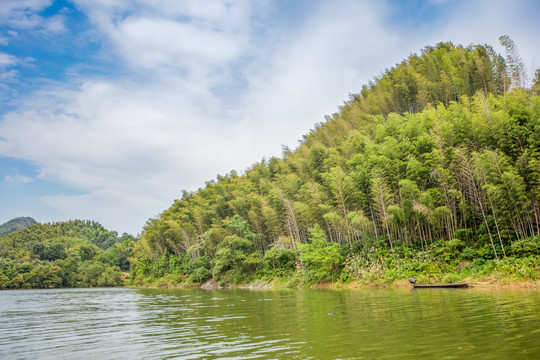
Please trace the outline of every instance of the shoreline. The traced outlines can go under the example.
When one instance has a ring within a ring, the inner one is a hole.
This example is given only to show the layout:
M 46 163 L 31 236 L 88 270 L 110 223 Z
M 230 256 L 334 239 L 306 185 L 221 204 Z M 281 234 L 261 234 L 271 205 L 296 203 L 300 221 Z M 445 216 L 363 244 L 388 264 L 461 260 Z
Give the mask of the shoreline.
M 273 289 L 304 289 L 327 290 L 358 289 L 414 289 L 407 281 L 401 281 L 393 284 L 383 283 L 377 283 L 365 284 L 354 282 L 345 284 L 341 283 L 326 283 L 306 285 L 290 286 L 276 284 L 276 279 L 270 282 L 257 282 L 241 284 L 229 284 L 210 286 L 205 286 L 206 283 L 202 284 L 185 283 L 168 286 L 160 286 L 144 285 L 136 286 L 128 284 L 122 286 L 104 287 L 72 287 L 50 288 L 30 288 L 8 289 L 0 289 L 0 291 L 31 290 L 49 290 L 72 289 L 80 290 L 87 289 L 109 289 L 113 288 L 122 289 L 195 289 L 210 290 L 233 289 L 272 290 Z M 462 289 L 496 289 L 531 290 L 540 289 L 540 280 L 528 281 L 506 281 L 502 279 L 494 281 L 478 281 L 464 282 L 469 285 Z
M 328 290 L 339 289 L 394 289 L 413 288 L 406 280 L 397 282 L 390 284 L 384 282 L 365 284 L 357 282 L 345 283 L 347 284 L 339 283 L 303 284 L 295 286 L 288 286 L 277 279 L 274 279 L 269 282 L 265 282 L 257 281 L 249 283 L 239 284 L 227 284 L 219 285 L 213 279 L 201 284 L 177 284 L 169 286 L 155 286 L 149 285 L 135 286 L 129 285 L 123 286 L 138 289 L 201 289 L 208 290 L 231 289 L 312 289 Z M 468 284 L 467 289 L 540 289 L 540 280 L 520 281 L 514 281 L 503 279 L 498 280 L 478 281 L 463 281 Z

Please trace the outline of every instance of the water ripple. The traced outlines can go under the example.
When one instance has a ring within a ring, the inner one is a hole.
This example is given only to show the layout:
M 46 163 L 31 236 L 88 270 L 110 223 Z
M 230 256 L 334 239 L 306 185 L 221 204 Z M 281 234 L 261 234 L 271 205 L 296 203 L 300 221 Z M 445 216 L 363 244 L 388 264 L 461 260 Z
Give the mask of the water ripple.
M 288 359 L 364 359 L 471 358 L 496 359 L 508 357 L 522 359 L 540 358 L 540 291 L 441 291 L 367 290 L 326 291 L 306 290 L 222 290 L 218 291 L 180 290 L 80 289 L 64 290 L 0 291 L 0 359 Z

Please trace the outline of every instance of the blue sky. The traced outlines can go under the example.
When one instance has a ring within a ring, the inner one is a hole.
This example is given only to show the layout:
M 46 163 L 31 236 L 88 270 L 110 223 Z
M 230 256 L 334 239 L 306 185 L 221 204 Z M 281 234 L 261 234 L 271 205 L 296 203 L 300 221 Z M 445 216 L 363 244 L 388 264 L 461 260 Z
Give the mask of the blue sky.
M 534 0 L 498 1 L 427 0 L 423 1 L 298 0 L 294 1 L 277 0 L 245 1 L 219 0 L 197 1 L 163 0 L 1 0 L 0 9 L 0 224 L 16 216 L 30 216 L 43 223 L 77 218 L 97 220 L 111 230 L 139 234 L 146 220 L 164 211 L 183 190 L 195 190 L 209 180 L 234 169 L 241 171 L 264 158 L 281 155 L 282 144 L 294 148 L 303 135 L 361 88 L 363 84 L 424 46 L 447 40 L 459 44 L 491 44 L 500 52 L 497 38 L 506 33 L 517 43 L 528 73 L 540 66 L 540 49 L 538 45 L 540 2 Z

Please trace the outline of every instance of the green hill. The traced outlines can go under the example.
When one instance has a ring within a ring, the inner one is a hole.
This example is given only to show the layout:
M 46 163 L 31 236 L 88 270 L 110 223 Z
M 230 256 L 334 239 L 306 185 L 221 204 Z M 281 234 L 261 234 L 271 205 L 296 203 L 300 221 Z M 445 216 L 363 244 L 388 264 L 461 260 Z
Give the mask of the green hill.
M 487 45 L 454 46 L 451 42 L 425 48 L 384 73 L 343 104 L 338 111 L 304 137 L 297 149 L 284 151 L 283 158 L 272 158 L 253 165 L 241 176 L 232 171 L 192 193 L 185 193 L 157 218 L 148 220 L 143 232 L 134 272 L 136 284 L 150 283 L 165 286 L 181 282 L 200 282 L 213 278 L 224 283 L 283 277 L 292 285 L 330 281 L 391 282 L 412 276 L 427 280 L 453 280 L 502 271 L 503 275 L 534 280 L 540 272 L 538 261 L 522 263 L 522 257 L 538 256 L 540 248 L 540 102 L 538 95 L 539 76 L 531 89 L 520 88 L 522 73 Z M 517 51 L 510 39 L 507 47 L 509 53 Z
M 29 217 L 18 217 L 13 219 L 12 219 L 5 223 L 1 225 L 0 226 L 0 236 L 6 234 L 8 234 L 14 232 L 18 230 L 37 223 L 33 218 Z
M 64 222 L 45 224 L 36 223 L 18 231 L 0 236 L 0 289 L 11 288 L 44 288 L 67 287 L 117 286 L 122 284 L 122 271 L 129 271 L 130 263 L 128 258 L 132 256 L 136 239 L 126 233 L 119 237 L 116 232 L 107 230 L 99 223 L 92 221 L 73 220 Z

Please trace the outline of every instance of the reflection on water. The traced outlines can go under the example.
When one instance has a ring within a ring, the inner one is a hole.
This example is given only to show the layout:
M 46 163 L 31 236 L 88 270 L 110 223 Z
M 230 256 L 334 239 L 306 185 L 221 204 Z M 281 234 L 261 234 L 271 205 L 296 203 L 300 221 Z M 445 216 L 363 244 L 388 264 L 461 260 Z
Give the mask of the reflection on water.
M 191 290 L 76 289 L 78 290 L 0 291 L 0 359 L 7 359 L 300 359 L 414 359 L 425 358 L 540 359 L 540 290 L 530 290 L 426 289 L 413 291 L 401 289 L 339 290 L 219 290 L 213 291 Z

